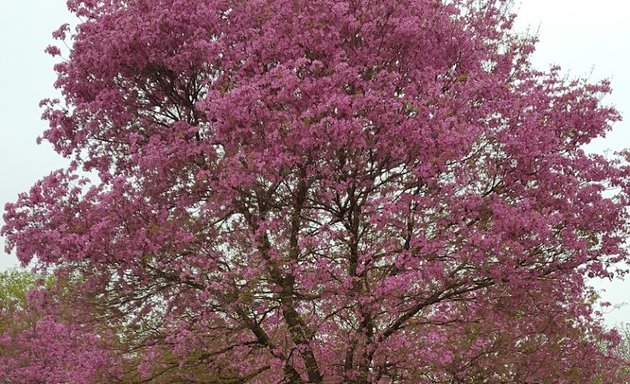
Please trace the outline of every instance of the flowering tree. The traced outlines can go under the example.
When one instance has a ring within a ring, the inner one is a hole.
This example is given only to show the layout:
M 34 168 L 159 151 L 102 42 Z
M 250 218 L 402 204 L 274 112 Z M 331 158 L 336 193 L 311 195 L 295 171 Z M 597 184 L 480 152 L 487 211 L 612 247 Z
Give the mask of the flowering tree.
M 54 172 L 6 207 L 4 234 L 23 264 L 34 260 L 62 276 L 79 277 L 73 292 L 93 319 L 117 323 L 121 366 L 138 365 L 138 370 L 119 369 L 118 381 L 245 383 L 560 383 L 615 382 L 623 369 L 610 353 L 597 347 L 605 334 L 592 312 L 584 276 L 612 277 L 610 265 L 627 259 L 628 211 L 630 171 L 627 160 L 586 154 L 581 148 L 619 119 L 618 112 L 599 103 L 610 86 L 563 78 L 556 67 L 541 73 L 530 66 L 533 41 L 510 32 L 514 17 L 500 0 L 319 0 L 315 1 L 247 0 L 70 0 L 67 5 L 83 20 L 73 32 L 64 25 L 53 36 L 72 41 L 71 52 L 55 67 L 64 100 L 44 100 L 45 116 L 50 125 L 42 137 L 74 162 L 68 169 Z M 81 169 L 97 175 L 90 179 L 80 176 Z M 49 46 L 48 53 L 59 55 L 61 49 Z
M 61 300 L 64 296 L 62 291 L 52 291 L 53 279 L 40 277 L 25 271 L 14 271 L 0 272 L 0 382 L 9 384 L 62 383 L 84 384 L 100 382 L 110 382 L 110 378 L 120 377 L 119 364 L 121 360 L 116 352 L 112 354 L 115 338 L 106 328 L 90 327 L 84 322 L 73 321 L 74 317 L 70 316 L 71 309 L 66 306 L 69 301 Z M 59 290 L 65 284 L 56 283 Z

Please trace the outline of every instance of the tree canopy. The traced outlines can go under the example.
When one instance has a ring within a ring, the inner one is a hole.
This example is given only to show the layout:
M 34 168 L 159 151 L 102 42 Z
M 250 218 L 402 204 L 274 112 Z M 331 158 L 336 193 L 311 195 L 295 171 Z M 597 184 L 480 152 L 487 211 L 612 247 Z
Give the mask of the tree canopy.
M 15 335 L 33 356 L 23 367 L 29 379 L 11 378 L 10 383 L 52 382 L 191 383 L 343 383 L 366 384 L 423 383 L 619 383 L 628 372 L 614 350 L 617 335 L 604 331 L 592 307 L 592 293 L 585 283 L 585 277 L 613 278 L 614 264 L 628 260 L 630 169 L 627 152 L 611 158 L 585 152 L 582 146 L 607 132 L 620 115 L 600 101 L 610 90 L 609 83 L 564 78 L 558 67 L 539 71 L 529 63 L 535 40 L 512 32 L 514 17 L 506 1 L 494 0 L 68 0 L 68 7 L 83 20 L 75 29 L 64 24 L 53 36 L 70 43 L 70 50 L 55 67 L 63 100 L 42 100 L 49 127 L 41 136 L 73 164 L 44 178 L 6 208 L 3 235 L 20 260 L 55 272 L 55 287 L 39 291 L 47 304 L 36 309 L 66 337 L 46 337 L 36 332 Z M 54 369 L 45 370 L 47 351 L 37 354 L 38 348 L 56 351 Z M 62 55 L 59 47 L 48 47 L 50 55 Z

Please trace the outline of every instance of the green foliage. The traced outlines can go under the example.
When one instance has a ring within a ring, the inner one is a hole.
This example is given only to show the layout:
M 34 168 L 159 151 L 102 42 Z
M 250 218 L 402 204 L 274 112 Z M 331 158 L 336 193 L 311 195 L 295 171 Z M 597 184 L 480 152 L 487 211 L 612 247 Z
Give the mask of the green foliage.
M 56 281 L 52 275 L 46 275 L 36 274 L 24 269 L 10 269 L 5 271 L 0 272 L 0 332 L 7 330 L 13 321 L 9 316 L 20 312 L 25 312 L 28 294 L 29 291 L 38 287 L 43 287 L 50 289 Z
M 0 306 L 5 310 L 11 310 L 20 309 L 25 301 L 28 291 L 36 286 L 37 276 L 27 271 L 15 269 L 11 269 L 11 270 L 0 272 Z
M 620 357 L 630 361 L 630 323 L 623 323 L 617 327 L 617 331 L 618 331 L 621 337 L 620 343 L 617 347 L 617 351 Z
M 36 287 L 37 276 L 27 271 L 15 269 L 0 272 L 0 333 L 5 331 L 10 325 L 10 321 L 7 315 L 24 309 L 28 291 Z

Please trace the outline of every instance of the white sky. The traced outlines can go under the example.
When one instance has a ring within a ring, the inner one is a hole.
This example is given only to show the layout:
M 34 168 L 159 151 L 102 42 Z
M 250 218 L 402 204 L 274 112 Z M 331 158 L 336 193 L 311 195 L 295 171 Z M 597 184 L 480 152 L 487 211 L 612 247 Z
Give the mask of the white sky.
M 64 166 L 66 162 L 55 154 L 49 145 L 35 145 L 35 138 L 47 127 L 40 119 L 41 111 L 38 107 L 39 99 L 57 95 L 52 86 L 54 75 L 52 68 L 54 60 L 43 52 L 44 48 L 53 42 L 50 32 L 65 22 L 72 20 L 62 0 L 3 0 L 0 9 L 0 116 L 0 206 L 9 201 L 14 201 L 19 192 L 27 191 L 34 182 L 51 171 Z M 517 29 L 523 31 L 529 27 L 534 32 L 538 30 L 539 41 L 534 58 L 535 65 L 546 69 L 549 64 L 560 64 L 565 72 L 575 76 L 589 76 L 593 81 L 611 77 L 614 93 L 604 101 L 613 104 L 630 120 L 630 26 L 630 2 L 622 0 L 522 0 L 515 0 L 518 11 Z M 630 301 L 630 280 L 625 282 L 597 283 L 604 299 L 622 307 L 605 314 L 608 323 L 630 322 L 630 305 L 623 304 Z M 590 148 L 595 151 L 618 150 L 630 146 L 630 123 L 621 121 L 606 139 L 593 144 Z M 15 257 L 0 252 L 0 270 L 17 264 Z
M 51 32 L 70 18 L 63 1 L 57 0 L 1 0 L 0 9 L 0 108 L 0 208 L 8 201 L 15 201 L 19 192 L 28 191 L 35 181 L 56 169 L 63 167 L 65 163 L 62 158 L 55 153 L 50 145 L 36 145 L 35 140 L 46 128 L 46 123 L 40 120 L 41 112 L 38 106 L 39 100 L 56 95 L 53 85 L 55 77 L 52 67 L 54 60 L 42 51 L 53 42 Z M 6 255 L 0 248 L 0 270 L 17 264 L 15 257 Z M 0 239 L 0 246 L 4 249 L 4 241 Z

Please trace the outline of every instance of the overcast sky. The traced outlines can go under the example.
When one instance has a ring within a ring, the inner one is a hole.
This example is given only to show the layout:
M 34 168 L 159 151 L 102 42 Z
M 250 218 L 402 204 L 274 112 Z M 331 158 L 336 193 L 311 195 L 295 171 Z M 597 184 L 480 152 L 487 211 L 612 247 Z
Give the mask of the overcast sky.
M 35 145 L 35 139 L 47 126 L 40 119 L 41 112 L 38 106 L 39 100 L 56 94 L 52 86 L 55 77 L 52 67 L 54 60 L 43 52 L 44 48 L 53 42 L 51 32 L 70 18 L 65 6 L 65 0 L 0 0 L 0 90 L 0 208 L 7 202 L 15 200 L 19 192 L 27 191 L 36 180 L 53 170 L 63 167 L 65 163 L 52 149 L 50 145 Z M 0 270 L 18 263 L 14 257 L 7 255 L 0 248 Z M 0 244 L 4 249 L 4 241 Z
M 52 87 L 54 76 L 52 69 L 53 59 L 42 52 L 52 41 L 50 32 L 71 19 L 62 0 L 3 0 L 0 9 L 0 117 L 0 205 L 15 200 L 18 193 L 29 189 L 36 180 L 53 170 L 64 166 L 65 162 L 53 152 L 49 145 L 35 145 L 35 138 L 47 127 L 40 119 L 39 99 L 57 95 Z M 614 94 L 603 101 L 616 106 L 630 122 L 630 27 L 627 19 L 630 14 L 630 2 L 621 0 L 521 0 L 515 6 L 519 14 L 516 29 L 538 31 L 539 41 L 533 62 L 539 67 L 546 68 L 551 64 L 560 64 L 565 72 L 573 76 L 588 76 L 594 81 L 605 78 L 612 79 Z M 606 314 L 609 323 L 630 322 L 630 306 L 623 303 L 630 300 L 630 282 L 597 283 L 604 299 L 621 307 Z M 621 121 L 607 137 L 590 146 L 592 151 L 617 150 L 630 146 L 630 123 Z M 16 258 L 0 253 L 0 270 L 17 264 Z

